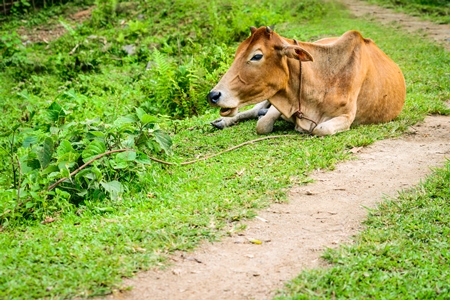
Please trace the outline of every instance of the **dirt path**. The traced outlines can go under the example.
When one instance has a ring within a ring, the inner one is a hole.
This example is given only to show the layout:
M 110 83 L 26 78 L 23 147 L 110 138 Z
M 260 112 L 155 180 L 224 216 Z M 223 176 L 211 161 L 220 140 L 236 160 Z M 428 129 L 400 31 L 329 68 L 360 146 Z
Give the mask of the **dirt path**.
M 282 288 L 284 283 L 299 274 L 302 270 L 321 266 L 323 262 L 320 258 L 323 249 L 350 241 L 352 236 L 361 229 L 361 221 L 367 217 L 366 207 L 373 207 L 386 196 L 396 197 L 398 191 L 415 185 L 431 172 L 430 168 L 443 164 L 446 158 L 450 158 L 450 118 L 441 116 L 429 116 L 424 123 L 417 125 L 401 138 L 381 141 L 359 151 L 355 156 L 356 160 L 342 163 L 332 172 L 320 172 L 312 175 L 316 182 L 303 187 L 294 188 L 290 192 L 288 204 L 275 204 L 260 213 L 254 220 L 246 222 L 247 230 L 242 234 L 227 238 L 217 243 L 205 243 L 192 253 L 178 253 L 173 256 L 173 265 L 165 270 L 154 270 L 138 274 L 135 278 L 126 280 L 124 285 L 134 287 L 131 291 L 115 293 L 105 298 L 115 299 L 269 299 L 275 295 L 276 290 Z M 341 0 L 347 3 L 357 17 L 368 11 L 375 16 L 386 16 L 387 10 L 365 5 L 356 0 Z M 444 31 L 444 38 L 438 35 L 441 42 L 446 43 L 446 47 L 450 47 L 449 31 Z M 388 12 L 396 22 L 411 18 Z M 263 243 L 251 243 L 254 239 Z

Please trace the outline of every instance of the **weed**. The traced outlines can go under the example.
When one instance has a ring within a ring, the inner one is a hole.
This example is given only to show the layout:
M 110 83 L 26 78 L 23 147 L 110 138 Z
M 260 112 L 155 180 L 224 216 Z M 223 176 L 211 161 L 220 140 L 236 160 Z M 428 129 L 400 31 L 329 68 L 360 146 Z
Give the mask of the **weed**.
M 171 138 L 157 126 L 158 118 L 146 113 L 142 108 L 137 108 L 135 113 L 117 119 L 110 125 L 97 119 L 87 120 L 83 122 L 71 122 L 70 114 L 76 113 L 76 107 L 71 111 L 65 109 L 57 102 L 52 102 L 46 110 L 42 119 L 38 121 L 38 126 L 27 128 L 16 125 L 7 133 L 7 143 L 1 151 L 10 158 L 11 176 L 4 178 L 5 185 L 11 187 L 0 192 L 0 196 L 4 199 L 0 204 L 0 223 L 6 224 L 10 222 L 27 218 L 42 219 L 57 212 L 64 213 L 74 209 L 72 205 L 79 205 L 87 201 L 101 202 L 107 196 L 114 201 L 120 198 L 139 172 L 143 171 L 150 162 L 149 155 L 163 151 L 170 154 Z M 80 108 L 82 100 L 72 90 L 62 95 L 77 101 Z M 40 118 L 31 110 L 28 122 L 35 118 Z

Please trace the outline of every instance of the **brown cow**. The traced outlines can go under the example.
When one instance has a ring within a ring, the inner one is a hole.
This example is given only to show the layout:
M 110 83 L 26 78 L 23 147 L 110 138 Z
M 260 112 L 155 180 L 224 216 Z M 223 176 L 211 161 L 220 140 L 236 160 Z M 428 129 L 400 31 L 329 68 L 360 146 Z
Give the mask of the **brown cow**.
M 207 98 L 212 106 L 220 107 L 220 114 L 223 118 L 217 120 L 212 124 L 219 128 L 230 126 L 241 120 L 256 117 L 261 109 L 268 109 L 267 113 L 257 122 L 257 133 L 262 134 L 270 133 L 273 129 L 273 124 L 281 115 L 285 119 L 294 123 L 297 131 L 308 132 L 320 136 L 329 135 L 348 130 L 352 124 L 366 124 L 387 122 L 398 116 L 404 104 L 406 92 L 404 78 L 400 69 L 391 59 L 378 48 L 372 40 L 363 38 L 358 31 L 349 31 L 338 38 L 326 38 L 313 43 L 301 42 L 281 37 L 269 27 L 262 27 L 258 29 L 251 27 L 251 36 L 238 46 L 233 64 L 217 85 L 210 92 Z M 238 108 L 251 104 L 257 104 L 254 108 L 238 114 Z

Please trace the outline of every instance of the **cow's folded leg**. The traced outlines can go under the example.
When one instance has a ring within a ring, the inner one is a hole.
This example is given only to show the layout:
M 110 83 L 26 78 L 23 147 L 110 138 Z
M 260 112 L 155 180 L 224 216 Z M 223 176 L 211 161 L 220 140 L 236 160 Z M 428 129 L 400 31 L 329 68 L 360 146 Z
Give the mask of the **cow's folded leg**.
M 238 114 L 232 117 L 223 117 L 211 122 L 212 123 L 210 124 L 219 129 L 223 129 L 234 125 L 241 121 L 250 119 L 254 119 L 258 118 L 258 114 L 260 110 L 265 109 L 270 106 L 270 101 L 269 103 L 266 99 L 265 101 L 259 103 L 254 106 L 253 108 L 243 112 L 238 113 Z
M 274 106 L 270 106 L 270 107 L 265 115 L 260 118 L 259 119 L 257 123 L 256 130 L 257 134 L 267 134 L 273 131 L 273 126 L 275 122 L 278 118 L 280 118 L 281 114 Z
M 268 110 L 268 108 L 263 108 L 265 109 L 260 109 L 258 112 L 258 118 L 261 118 L 267 114 Z
M 329 120 L 321 123 L 319 124 L 313 129 L 312 134 L 315 135 L 320 136 L 331 135 L 344 131 L 349 130 L 354 118 L 348 115 L 344 115 L 342 116 L 336 117 Z

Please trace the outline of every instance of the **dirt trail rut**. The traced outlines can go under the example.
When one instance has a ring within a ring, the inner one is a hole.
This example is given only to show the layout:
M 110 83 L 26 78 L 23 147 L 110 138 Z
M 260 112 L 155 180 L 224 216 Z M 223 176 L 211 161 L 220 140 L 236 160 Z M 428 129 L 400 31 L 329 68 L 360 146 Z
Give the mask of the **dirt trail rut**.
M 172 256 L 173 265 L 165 270 L 154 270 L 140 273 L 134 278 L 125 280 L 124 285 L 134 287 L 131 291 L 119 292 L 109 295 L 107 299 L 254 299 L 270 299 L 282 285 L 303 270 L 318 267 L 324 263 L 319 257 L 325 248 L 351 241 L 351 237 L 361 229 L 361 223 L 367 216 L 367 207 L 373 207 L 385 197 L 395 197 L 400 190 L 416 185 L 431 172 L 432 167 L 442 165 L 446 158 L 450 158 L 450 117 L 430 116 L 424 122 L 413 127 L 402 138 L 380 141 L 355 153 L 355 159 L 338 165 L 333 172 L 318 172 L 312 175 L 316 182 L 306 186 L 294 188 L 290 192 L 288 204 L 275 204 L 260 212 L 256 219 L 246 222 L 247 228 L 242 234 L 229 237 L 218 243 L 204 243 L 193 253 L 179 253 Z M 386 10 L 352 0 L 341 0 L 349 5 L 357 17 L 368 12 L 375 16 Z M 449 47 L 450 41 L 447 30 L 439 41 Z M 396 22 L 412 17 L 395 17 Z M 257 239 L 261 244 L 251 243 Z

